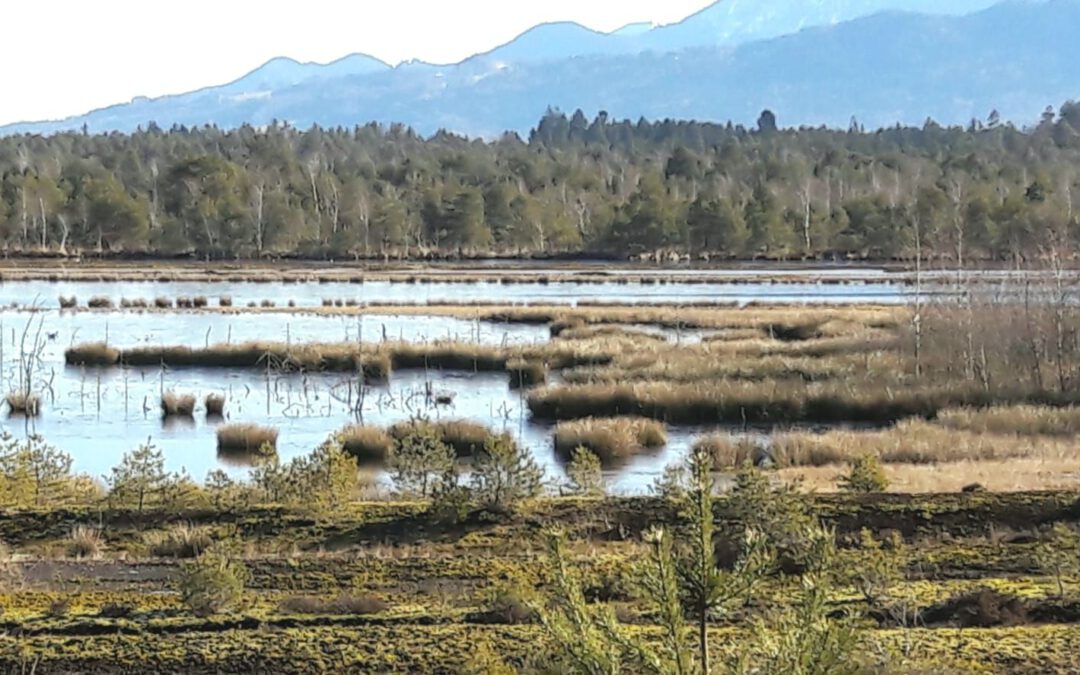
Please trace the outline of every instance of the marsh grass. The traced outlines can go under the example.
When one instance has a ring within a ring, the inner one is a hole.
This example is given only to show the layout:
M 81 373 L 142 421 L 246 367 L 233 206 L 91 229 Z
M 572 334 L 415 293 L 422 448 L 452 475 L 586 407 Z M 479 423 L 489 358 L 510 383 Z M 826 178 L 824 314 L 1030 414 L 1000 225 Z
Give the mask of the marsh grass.
M 968 408 L 941 411 L 937 418 L 938 424 L 947 428 L 981 433 L 1059 436 L 1072 436 L 1080 434 L 1080 407 L 1056 407 L 1019 405 L 978 409 Z
M 577 448 L 583 447 L 594 453 L 606 467 L 618 464 L 643 451 L 661 448 L 667 443 L 667 433 L 664 425 L 654 420 L 628 417 L 592 418 L 557 424 L 554 435 L 555 452 L 568 461 Z
M 189 394 L 180 394 L 173 392 L 167 392 L 162 396 L 161 403 L 161 407 L 164 417 L 180 417 L 189 418 L 193 417 L 196 405 L 196 396 Z
M 61 295 L 58 299 L 59 305 L 61 309 L 73 309 L 78 307 L 78 299 L 74 296 L 66 297 Z
M 25 392 L 13 392 L 8 394 L 5 398 L 10 414 L 27 417 L 36 417 L 40 415 L 41 411 L 41 401 L 40 397 L 34 394 Z
M 206 296 L 197 296 L 192 299 L 192 303 L 193 307 L 199 309 L 208 307 L 209 301 Z
M 356 425 L 349 425 L 338 432 L 335 437 L 345 451 L 354 457 L 361 466 L 383 465 L 388 461 L 394 449 L 395 441 L 391 434 L 379 427 Z
M 102 296 L 94 296 L 88 302 L 88 307 L 92 309 L 111 309 L 114 307 L 114 303 L 110 298 Z
M 103 343 L 86 343 L 69 348 L 65 352 L 65 361 L 68 365 L 77 366 L 92 366 L 103 367 L 116 365 L 120 358 L 120 351 Z
M 510 388 L 515 389 L 524 389 L 546 384 L 547 378 L 547 368 L 543 363 L 521 359 L 515 359 L 506 363 L 506 368 L 510 378 Z
M 218 301 L 219 307 L 224 308 L 229 308 L 233 306 L 233 300 L 231 296 L 221 296 Z
M 265 454 L 275 452 L 279 434 L 278 429 L 250 424 L 231 424 L 217 428 L 217 444 L 219 452 L 237 454 L 254 455 Z
M 214 418 L 223 418 L 226 404 L 225 395 L 212 393 L 207 395 L 204 402 L 207 417 Z
M 483 449 L 488 438 L 495 434 L 488 428 L 481 424 L 465 420 L 443 420 L 434 422 L 428 421 L 411 421 L 401 422 L 393 425 L 386 431 L 397 443 L 407 436 L 415 432 L 417 427 L 426 427 L 432 429 L 441 441 L 452 448 L 458 457 L 471 457 Z
M 163 297 L 157 297 L 154 301 L 154 306 L 159 309 L 169 309 L 173 308 L 173 302 L 171 299 Z

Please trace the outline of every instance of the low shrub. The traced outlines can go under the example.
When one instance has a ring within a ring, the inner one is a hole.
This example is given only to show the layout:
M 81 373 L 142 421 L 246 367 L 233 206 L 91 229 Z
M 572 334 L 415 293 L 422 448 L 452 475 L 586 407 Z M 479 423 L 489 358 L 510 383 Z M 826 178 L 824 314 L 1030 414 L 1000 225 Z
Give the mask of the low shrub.
M 195 616 L 208 616 L 232 609 L 242 601 L 249 572 L 242 563 L 233 560 L 223 553 L 212 549 L 203 553 L 193 560 L 183 565 L 177 579 L 177 586 L 183 602 Z

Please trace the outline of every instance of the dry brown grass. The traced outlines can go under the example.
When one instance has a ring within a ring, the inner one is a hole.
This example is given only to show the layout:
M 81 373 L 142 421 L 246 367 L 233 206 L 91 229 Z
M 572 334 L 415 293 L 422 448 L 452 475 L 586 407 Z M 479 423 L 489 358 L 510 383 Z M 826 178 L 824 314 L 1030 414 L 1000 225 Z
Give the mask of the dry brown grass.
M 884 470 L 890 486 L 890 492 L 917 494 L 959 492 L 968 486 L 976 484 L 990 492 L 1026 492 L 1046 490 L 1080 490 L 1080 462 L 1074 457 L 1055 459 L 1023 458 L 998 460 L 966 461 L 933 465 L 885 465 Z M 778 477 L 813 492 L 838 492 L 837 480 L 850 470 L 844 465 L 822 467 L 805 467 L 785 469 L 778 472 Z
M 70 348 L 65 351 L 65 361 L 68 365 L 79 366 L 109 366 L 116 365 L 120 358 L 120 351 L 103 343 L 85 343 Z
M 152 555 L 159 557 L 185 559 L 195 558 L 208 549 L 213 543 L 209 528 L 205 526 L 199 526 L 186 522 L 173 524 L 164 531 L 149 533 L 146 537 L 146 542 Z
M 278 429 L 251 424 L 231 424 L 217 428 L 217 444 L 219 452 L 255 455 L 275 451 L 279 434 Z
M 425 426 L 433 430 L 442 442 L 453 448 L 459 457 L 470 457 L 482 450 L 487 439 L 495 434 L 487 426 L 466 420 L 442 420 L 433 422 L 423 421 L 414 422 L 410 421 L 395 424 L 388 429 L 388 433 L 395 441 L 399 441 L 407 435 L 413 432 L 417 426 Z
M 583 447 L 595 453 L 604 465 L 617 464 L 643 451 L 663 447 L 667 442 L 667 434 L 664 425 L 653 420 L 628 417 L 594 418 L 561 423 L 555 428 L 554 441 L 555 450 L 561 457 L 569 459 L 576 448 Z
M 694 444 L 694 449 L 704 451 L 712 460 L 713 466 L 718 470 L 738 468 L 750 463 L 756 466 L 763 462 L 769 455 L 766 443 L 759 442 L 744 436 L 734 436 L 726 434 L 712 434 L 697 439 Z
M 162 412 L 165 417 L 193 417 L 196 405 L 196 396 L 189 394 L 180 394 L 173 392 L 166 392 L 162 397 L 161 404 Z
M 102 296 L 94 296 L 88 302 L 88 307 L 92 309 L 110 309 L 114 307 L 114 303 L 110 298 Z
M 506 363 L 506 369 L 510 377 L 510 385 L 512 389 L 523 389 L 544 385 L 547 380 L 547 369 L 543 363 L 521 359 L 515 359 Z
M 67 552 L 70 557 L 81 559 L 99 558 L 104 548 L 104 543 L 101 530 L 88 526 L 80 525 L 73 528 L 69 534 L 67 545 Z
M 220 418 L 224 416 L 226 401 L 226 397 L 221 394 L 208 394 L 204 402 L 207 416 Z
M 345 451 L 357 459 L 358 463 L 363 466 L 384 464 L 390 457 L 394 447 L 394 438 L 385 430 L 379 427 L 356 425 L 350 425 L 338 432 L 335 437 Z

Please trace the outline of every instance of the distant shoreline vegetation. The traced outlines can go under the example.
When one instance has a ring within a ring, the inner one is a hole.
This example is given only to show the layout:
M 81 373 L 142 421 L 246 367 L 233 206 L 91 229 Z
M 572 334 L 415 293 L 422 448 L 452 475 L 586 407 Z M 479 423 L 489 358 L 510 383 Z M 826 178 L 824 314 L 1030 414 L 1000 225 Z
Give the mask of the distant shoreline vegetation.
M 401 125 L 299 130 L 284 124 L 227 131 L 211 126 L 163 130 L 154 125 L 134 134 L 19 136 L 0 138 L 0 245 L 6 255 L 226 259 L 288 258 L 326 260 L 505 258 L 705 260 L 892 260 L 933 259 L 954 264 L 1015 263 L 1043 257 L 1080 232 L 1080 103 L 1047 109 L 1039 125 L 1023 130 L 1002 123 L 996 112 L 965 127 L 921 126 L 865 131 L 854 119 L 849 129 L 781 129 L 773 112 L 763 111 L 756 128 L 688 121 L 633 122 L 548 111 L 526 141 L 513 133 L 489 143 L 440 132 L 426 139 Z

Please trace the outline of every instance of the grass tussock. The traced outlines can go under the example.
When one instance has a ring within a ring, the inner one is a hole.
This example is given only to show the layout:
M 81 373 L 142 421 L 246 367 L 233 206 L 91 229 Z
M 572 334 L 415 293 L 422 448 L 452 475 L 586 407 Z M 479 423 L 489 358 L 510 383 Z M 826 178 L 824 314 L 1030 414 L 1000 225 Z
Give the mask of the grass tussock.
M 224 308 L 229 308 L 233 306 L 233 300 L 231 296 L 221 296 L 218 301 L 219 307 Z
M 192 559 L 197 557 L 204 551 L 208 550 L 213 543 L 209 528 L 184 522 L 172 525 L 164 531 L 147 534 L 147 544 L 151 554 L 156 557 L 182 559 Z
M 73 528 L 69 534 L 67 542 L 67 552 L 70 557 L 80 559 L 92 559 L 100 557 L 104 547 L 103 537 L 99 529 L 83 525 L 79 525 Z
M 34 394 L 23 392 L 12 392 L 5 397 L 5 401 L 8 405 L 10 414 L 28 417 L 37 417 L 41 412 L 41 401 L 40 397 Z
M 554 436 L 555 451 L 562 457 L 569 459 L 577 448 L 582 447 L 594 452 L 604 465 L 618 464 L 642 451 L 663 447 L 667 442 L 667 433 L 663 424 L 654 420 L 626 417 L 610 418 L 593 418 L 561 423 L 556 428 Z
M 506 367 L 510 380 L 511 389 L 525 389 L 546 384 L 547 378 L 547 368 L 543 363 L 521 359 L 517 359 L 507 362 Z
M 485 442 L 493 433 L 489 428 L 481 424 L 465 420 L 445 420 L 436 422 L 424 421 L 410 421 L 398 423 L 390 427 L 387 432 L 395 441 L 399 441 L 414 431 L 418 425 L 422 425 L 431 428 L 442 442 L 453 448 L 459 457 L 472 457 L 483 449 Z
M 161 403 L 161 409 L 165 417 L 193 417 L 196 405 L 196 396 L 189 394 L 180 394 L 173 392 L 167 392 L 162 396 Z
M 253 424 L 231 424 L 218 428 L 217 433 L 217 444 L 219 452 L 225 453 L 254 455 L 269 451 L 275 451 L 279 434 L 277 429 L 269 427 L 264 427 Z
M 210 394 L 206 396 L 204 403 L 207 417 L 211 417 L 220 418 L 224 416 L 226 401 L 226 397 L 221 394 Z
M 78 299 L 74 296 L 66 297 L 61 295 L 58 299 L 59 305 L 61 309 L 74 309 L 78 307 Z
M 88 302 L 88 307 L 92 309 L 111 309 L 115 306 L 113 302 L 110 298 L 104 296 L 94 296 Z
M 171 299 L 163 297 L 157 297 L 154 301 L 154 306 L 158 309 L 169 309 L 173 308 L 173 302 Z
M 383 465 L 390 457 L 393 451 L 395 442 L 394 438 L 384 429 L 377 427 L 357 425 L 350 425 L 338 432 L 335 437 L 345 451 L 354 457 L 361 466 Z

